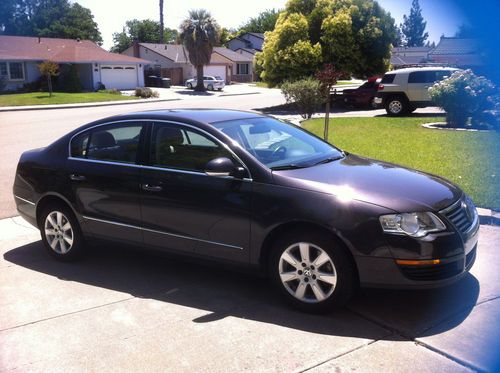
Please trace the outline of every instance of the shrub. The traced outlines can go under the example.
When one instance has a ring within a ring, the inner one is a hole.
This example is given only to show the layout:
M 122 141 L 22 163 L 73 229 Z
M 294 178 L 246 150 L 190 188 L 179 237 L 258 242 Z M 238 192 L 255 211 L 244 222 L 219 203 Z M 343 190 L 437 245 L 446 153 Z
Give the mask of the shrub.
M 61 77 L 59 80 L 59 89 L 64 92 L 77 93 L 82 91 L 82 85 L 78 73 L 76 65 L 72 64 L 63 69 L 61 73 Z
M 6 89 L 7 83 L 7 78 L 5 76 L 1 75 L 0 76 L 0 92 L 4 91 Z
M 97 82 L 97 91 L 105 90 L 106 89 L 105 85 L 101 82 Z
M 151 90 L 149 87 L 137 87 L 135 90 L 135 95 L 136 97 L 147 98 L 157 98 L 159 97 L 159 93 L 156 91 Z
M 313 78 L 308 78 L 292 82 L 286 82 L 281 85 L 281 90 L 285 98 L 287 103 L 295 105 L 298 111 L 303 118 L 311 118 L 312 114 L 314 114 L 324 101 L 321 91 L 320 82 Z
M 490 117 L 487 112 L 494 109 L 494 101 L 495 87 L 491 81 L 481 76 L 476 76 L 471 70 L 455 71 L 449 78 L 434 84 L 429 90 L 429 94 L 432 100 L 440 107 L 446 111 L 446 115 L 447 125 L 453 127 L 465 127 L 470 116 L 474 126 L 487 125 Z
M 112 89 L 104 89 L 98 90 L 98 92 L 103 93 L 105 93 L 117 95 L 122 95 L 122 92 L 114 88 Z

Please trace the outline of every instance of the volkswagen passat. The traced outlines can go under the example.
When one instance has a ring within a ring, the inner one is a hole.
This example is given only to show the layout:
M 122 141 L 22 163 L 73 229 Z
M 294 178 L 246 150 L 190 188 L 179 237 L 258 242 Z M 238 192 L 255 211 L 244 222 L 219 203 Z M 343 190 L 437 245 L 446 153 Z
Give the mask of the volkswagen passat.
M 18 164 L 13 191 L 20 215 L 40 229 L 42 240 L 49 253 L 57 259 L 67 261 L 76 259 L 85 251 L 86 243 L 93 240 L 102 240 L 223 261 L 227 263 L 248 265 L 265 271 L 277 289 L 291 302 L 304 310 L 317 311 L 347 302 L 356 286 L 418 288 L 440 286 L 456 281 L 470 269 L 475 259 L 478 236 L 478 215 L 471 199 L 456 186 L 442 178 L 344 152 L 297 127 L 257 113 L 224 110 L 170 110 L 137 113 L 103 119 L 78 128 L 47 147 L 23 153 Z

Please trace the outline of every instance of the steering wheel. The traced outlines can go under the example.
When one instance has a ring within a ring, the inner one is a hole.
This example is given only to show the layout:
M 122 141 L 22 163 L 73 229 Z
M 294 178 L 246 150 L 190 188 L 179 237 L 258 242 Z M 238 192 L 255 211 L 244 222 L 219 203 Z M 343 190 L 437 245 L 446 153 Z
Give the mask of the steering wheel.
M 272 152 L 271 157 L 274 158 L 280 156 L 284 156 L 286 154 L 287 150 L 287 148 L 286 147 L 281 145 L 282 146 L 279 146 Z

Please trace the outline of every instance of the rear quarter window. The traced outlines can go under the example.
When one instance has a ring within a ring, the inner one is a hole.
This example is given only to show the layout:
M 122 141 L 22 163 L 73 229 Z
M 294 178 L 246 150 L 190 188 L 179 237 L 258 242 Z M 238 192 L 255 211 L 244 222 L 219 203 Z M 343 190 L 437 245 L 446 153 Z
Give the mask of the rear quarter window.
M 80 158 L 86 158 L 87 153 L 87 149 L 89 137 L 89 133 L 84 133 L 75 137 L 71 142 L 71 157 Z
M 383 84 L 389 84 L 393 83 L 396 74 L 385 74 L 382 79 L 380 83 Z

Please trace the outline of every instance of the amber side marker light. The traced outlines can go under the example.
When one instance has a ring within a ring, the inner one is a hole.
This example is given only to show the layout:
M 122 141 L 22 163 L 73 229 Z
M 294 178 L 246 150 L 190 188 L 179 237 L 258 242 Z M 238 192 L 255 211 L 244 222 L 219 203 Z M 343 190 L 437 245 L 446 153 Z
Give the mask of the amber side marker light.
M 396 262 L 399 265 L 414 266 L 429 265 L 433 265 L 440 264 L 440 259 L 426 260 L 403 260 L 397 259 Z

